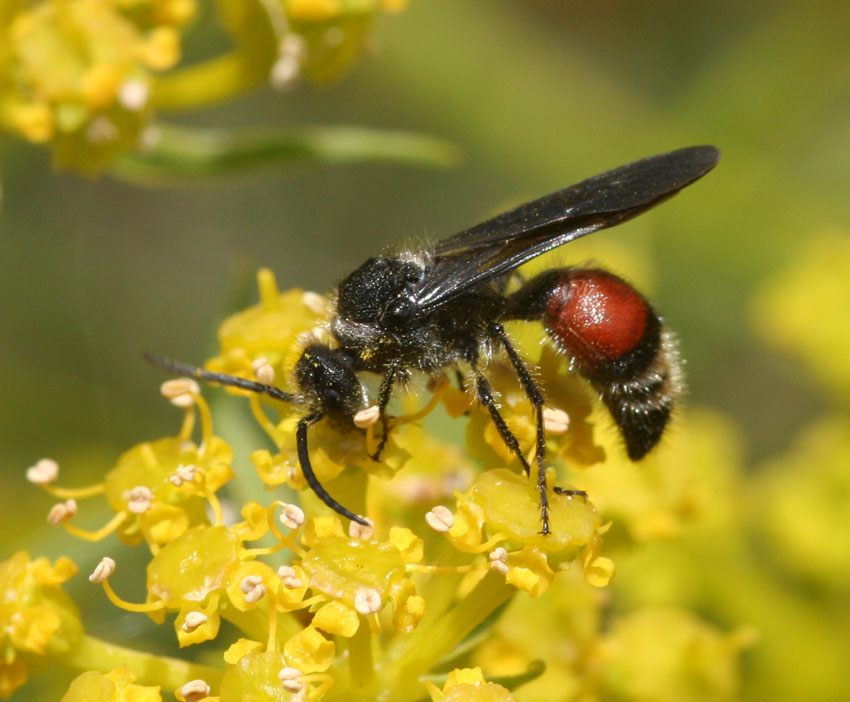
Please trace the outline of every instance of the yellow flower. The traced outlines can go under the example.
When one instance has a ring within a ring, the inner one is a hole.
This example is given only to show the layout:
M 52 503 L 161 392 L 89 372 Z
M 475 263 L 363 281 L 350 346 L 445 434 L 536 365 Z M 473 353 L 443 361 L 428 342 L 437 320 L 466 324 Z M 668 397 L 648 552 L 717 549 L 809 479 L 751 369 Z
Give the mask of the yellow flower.
M 649 699 L 673 702 L 704 699 L 738 700 L 738 654 L 746 640 L 738 634 L 724 634 L 685 610 L 657 608 L 642 610 L 615 620 L 610 634 L 601 640 L 594 655 L 600 674 L 598 695 L 602 698 L 625 699 Z
M 335 651 L 334 643 L 325 639 L 315 627 L 307 627 L 288 640 L 284 646 L 284 652 L 287 664 L 305 673 L 320 672 L 327 670 L 332 664 Z
M 825 390 L 846 400 L 850 395 L 850 360 L 847 353 L 838 351 L 850 348 L 850 286 L 846 283 L 850 277 L 850 238 L 845 231 L 827 231 L 807 238 L 791 267 L 777 273 L 763 285 L 753 304 L 753 321 L 764 338 L 802 361 L 811 374 L 820 381 Z
M 586 383 L 576 375 L 568 371 L 568 359 L 554 350 L 550 345 L 541 345 L 543 331 L 536 325 L 536 335 L 529 335 L 527 328 L 521 336 L 536 339 L 536 350 L 527 339 L 522 348 L 531 348 L 534 353 L 525 353 L 526 358 L 536 363 L 541 386 L 545 388 L 547 407 L 565 412 L 568 418 L 568 428 L 562 433 L 548 432 L 547 437 L 547 459 L 559 458 L 574 468 L 583 468 L 605 460 L 605 451 L 595 443 L 591 416 L 594 409 Z M 517 437 L 526 456 L 534 448 L 536 437 L 536 423 L 532 407 L 512 369 L 507 364 L 492 364 L 487 374 L 501 398 L 501 410 L 508 425 Z M 467 427 L 467 450 L 482 461 L 485 467 L 497 467 L 516 464 L 519 469 L 519 462 L 506 446 L 486 410 L 477 404 L 471 410 L 471 420 Z
M 45 459 L 28 471 L 29 479 L 61 500 L 104 490 L 116 513 L 116 527 L 125 542 L 148 544 L 153 555 L 146 566 L 147 602 L 134 604 L 121 600 L 107 581 L 117 563 L 106 557 L 89 579 L 102 584 L 111 602 L 161 623 L 170 612 L 181 647 L 218 638 L 221 660 L 215 668 L 152 656 L 135 663 L 183 700 L 213 694 L 222 702 L 299 699 L 318 702 L 332 689 L 334 698 L 506 702 L 514 699 L 511 689 L 525 682 L 531 699 L 552 700 L 660 694 L 671 689 L 684 700 L 691 688 L 723 700 L 737 689 L 736 661 L 743 637 L 723 634 L 683 611 L 633 609 L 632 615 L 619 615 L 605 589 L 615 565 L 600 549 L 612 518 L 615 548 L 679 535 L 730 487 L 732 473 L 717 465 L 717 426 L 698 412 L 685 437 L 672 439 L 685 466 L 665 457 L 630 474 L 621 464 L 612 436 L 594 440 L 591 405 L 585 394 L 572 395 L 576 379 L 565 375 L 563 359 L 543 351 L 538 359 L 557 413 L 547 443 L 553 465 L 547 471 L 551 534 L 542 535 L 536 475 L 525 476 L 481 409 L 460 390 L 435 382 L 433 401 L 399 396 L 405 416 L 394 418 L 383 467 L 367 457 L 368 430 L 319 423 L 310 433 L 310 454 L 321 480 L 334 478 L 333 493 L 368 517 L 369 525 L 345 524 L 305 489 L 299 504 L 250 500 L 241 505 L 241 520 L 230 526 L 217 493 L 233 477 L 230 447 L 213 435 L 211 413 L 193 380 L 167 382 L 162 393 L 186 412 L 179 436 L 137 445 L 124 454 L 101 485 L 75 492 L 55 486 L 57 464 Z M 270 272 L 260 272 L 260 304 L 228 319 L 221 327 L 222 352 L 208 367 L 292 390 L 291 372 L 308 338 L 324 338 L 329 304 L 324 298 L 297 291 L 280 294 Z M 292 431 L 304 408 L 279 406 L 280 417 L 272 418 L 272 404 L 253 396 L 248 401 L 255 418 L 278 446 L 277 453 L 256 449 L 251 458 L 267 485 L 303 486 Z M 508 420 L 531 454 L 536 430 L 531 408 L 510 372 L 497 366 L 492 374 Z M 440 402 L 468 426 L 468 444 L 487 469 L 478 471 L 463 450 L 435 440 L 420 420 Z M 55 617 L 37 612 L 16 619 L 27 624 L 26 646 L 48 652 L 59 631 Z M 0 687 L 11 689 L 24 680 L 23 653 L 0 670 Z M 654 570 L 621 586 L 625 593 L 648 591 L 662 574 Z M 593 498 L 555 492 L 557 468 Z M 462 658 L 497 674 L 499 683 L 487 681 L 479 668 L 463 668 L 445 674 L 445 662 Z M 60 583 L 66 572 L 41 563 L 31 571 L 45 583 Z M 154 688 L 135 689 L 127 677 L 125 699 L 153 700 Z M 69 532 L 92 536 L 66 523 L 75 510 L 70 498 L 59 510 Z M 85 655 L 63 658 L 77 664 L 101 650 L 86 638 Z M 719 508 L 721 527 L 729 530 L 733 500 Z M 190 439 L 199 415 L 201 441 Z
M 105 673 L 101 673 L 97 671 L 88 671 L 78 676 L 70 685 L 68 690 L 62 698 L 61 702 L 161 702 L 160 687 L 135 685 L 136 676 L 125 670 L 118 669 Z
M 179 30 L 194 14 L 194 0 L 140 0 L 131 13 L 119 0 L 43 0 L 19 8 L 0 29 L 0 45 L 7 47 L 0 54 L 0 125 L 34 142 L 51 142 L 56 165 L 94 172 L 104 168 L 122 151 L 135 148 L 152 116 L 149 95 L 155 72 L 172 67 L 180 59 Z
M 515 698 L 507 689 L 495 683 L 485 681 L 480 668 L 457 669 L 450 672 L 442 690 L 427 680 L 428 690 L 433 702 L 514 702 Z
M 25 682 L 31 666 L 45 656 L 67 654 L 78 644 L 84 633 L 76 606 L 59 586 L 77 572 L 76 566 L 67 557 L 62 557 L 52 564 L 44 557 L 31 560 L 28 552 L 20 551 L 0 564 L 0 650 L 5 651 L 0 663 L 0 697 L 8 697 Z
M 330 527 L 337 518 L 330 517 L 309 520 L 302 539 L 310 548 L 299 561 L 313 590 L 332 600 L 331 604 L 323 606 L 317 613 L 312 625 L 330 633 L 345 636 L 353 636 L 359 628 L 359 615 L 366 617 L 374 629 L 379 630 L 377 617 L 389 600 L 394 604 L 394 621 L 404 630 L 411 630 L 421 617 L 423 610 L 422 603 L 416 597 L 416 590 L 406 574 L 406 564 L 417 563 L 422 557 L 422 541 L 407 529 L 392 527 L 390 541 L 383 542 L 373 539 L 354 539 L 341 536 L 341 530 Z
M 752 494 L 760 516 L 759 530 L 765 537 L 769 547 L 783 567 L 843 593 L 847 588 L 846 575 L 850 570 L 850 516 L 847 506 L 850 495 L 850 416 L 835 416 L 821 419 L 806 430 L 785 454 L 770 461 L 757 472 L 752 482 Z
M 193 526 L 207 522 L 206 509 L 207 497 L 234 476 L 231 468 L 232 450 L 222 439 L 215 437 L 200 447 L 180 436 L 137 445 L 122 455 L 113 469 L 107 474 L 105 482 L 107 500 L 116 513 L 128 509 L 129 497 L 136 488 L 143 487 L 150 491 L 150 500 L 144 511 L 136 512 L 121 524 L 118 535 L 129 543 L 137 543 L 143 539 L 151 544 L 159 546 L 166 544 Z M 180 468 L 192 466 L 198 479 L 177 484 L 172 480 Z

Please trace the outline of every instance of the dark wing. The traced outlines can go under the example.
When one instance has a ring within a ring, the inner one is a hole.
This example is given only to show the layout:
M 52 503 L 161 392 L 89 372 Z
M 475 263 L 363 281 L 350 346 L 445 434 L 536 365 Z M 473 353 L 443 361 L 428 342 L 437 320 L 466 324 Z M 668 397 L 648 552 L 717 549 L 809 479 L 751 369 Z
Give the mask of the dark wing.
M 594 231 L 616 225 L 653 207 L 704 175 L 717 164 L 720 153 L 714 146 L 694 146 L 643 159 L 590 178 L 577 184 L 525 204 L 438 242 L 434 249 L 434 266 L 418 287 L 416 298 L 421 310 L 432 308 L 478 287 L 541 254 Z

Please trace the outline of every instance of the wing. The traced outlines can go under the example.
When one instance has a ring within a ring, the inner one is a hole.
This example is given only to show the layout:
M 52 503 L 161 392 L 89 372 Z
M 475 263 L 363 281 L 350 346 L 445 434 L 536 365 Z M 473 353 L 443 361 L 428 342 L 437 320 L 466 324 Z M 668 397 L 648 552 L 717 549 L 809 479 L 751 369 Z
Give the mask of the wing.
M 432 308 L 478 287 L 548 251 L 596 230 L 616 225 L 653 207 L 704 175 L 717 164 L 720 153 L 714 146 L 694 146 L 643 159 L 590 178 L 577 184 L 525 204 L 438 242 L 434 250 L 434 265 L 418 288 L 416 299 L 421 310 Z

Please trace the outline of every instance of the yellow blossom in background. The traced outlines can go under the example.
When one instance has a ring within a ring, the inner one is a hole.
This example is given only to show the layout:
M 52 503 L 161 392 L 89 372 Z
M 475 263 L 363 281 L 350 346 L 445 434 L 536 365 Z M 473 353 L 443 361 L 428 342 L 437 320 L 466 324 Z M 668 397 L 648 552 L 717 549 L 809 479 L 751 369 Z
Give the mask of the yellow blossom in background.
M 846 231 L 826 231 L 806 239 L 798 254 L 795 264 L 777 273 L 763 285 L 753 304 L 753 322 L 764 338 L 802 362 L 812 376 L 821 383 L 825 390 L 846 402 L 850 394 L 850 355 L 844 352 L 850 345 L 850 239 Z
M 412 135 L 410 139 L 341 129 L 338 141 L 332 129 L 325 133 L 275 133 L 259 136 L 225 129 L 215 133 L 169 127 L 157 121 L 163 113 L 174 110 L 194 110 L 245 95 L 264 84 L 280 89 L 292 88 L 302 81 L 326 82 L 339 76 L 361 56 L 370 38 L 376 14 L 403 10 L 404 0 L 218 0 L 215 7 L 233 46 L 201 61 L 182 65 L 183 44 L 199 9 L 196 0 L 42 0 L 23 2 L 7 2 L 0 12 L 0 128 L 30 142 L 49 146 L 55 166 L 92 174 L 111 168 L 116 174 L 159 179 L 159 175 L 215 174 L 227 169 L 225 154 L 243 161 L 285 161 L 309 154 L 320 160 L 344 153 L 345 158 L 370 158 L 396 150 L 400 159 L 429 160 L 429 147 Z M 442 146 L 431 154 L 438 161 L 454 158 Z
M 445 684 L 441 690 L 429 681 L 428 686 L 432 702 L 516 702 L 509 690 L 495 683 L 485 681 L 484 677 L 480 668 L 453 670 L 448 676 Z
M 313 82 L 327 82 L 340 76 L 361 54 L 367 45 L 376 15 L 383 10 L 390 12 L 400 11 L 407 3 L 402 0 L 274 0 L 267 2 L 260 0 L 218 0 L 217 5 L 224 24 L 235 37 L 247 70 L 262 73 L 278 88 L 288 88 L 305 78 Z
M 17 12 L 7 14 L 0 28 L 0 126 L 36 143 L 50 143 L 56 165 L 90 172 L 99 170 L 123 150 L 134 149 L 143 141 L 151 115 L 150 92 L 157 73 L 173 67 L 180 59 L 180 31 L 196 12 L 193 0 L 149 0 L 130 4 L 112 0 L 46 0 L 18 5 Z
M 763 536 L 778 567 L 837 593 L 846 594 L 850 588 L 847 575 L 850 571 L 850 470 L 850 415 L 826 417 L 809 427 L 782 456 L 772 459 L 762 466 L 752 481 L 752 500 L 761 517 L 755 526 Z
M 135 684 L 136 677 L 127 671 L 118 669 L 104 674 L 96 671 L 88 671 L 78 676 L 71 684 L 67 692 L 62 698 L 61 702 L 161 702 L 160 688 Z
M 33 664 L 40 668 L 39 661 L 49 655 L 70 654 L 81 639 L 83 631 L 77 607 L 59 586 L 76 573 L 76 566 L 64 556 L 52 564 L 44 557 L 33 559 L 24 551 L 20 551 L 0 563 L 0 648 L 4 653 L 0 665 L 0 697 L 8 697 L 25 682 Z
M 601 638 L 591 655 L 590 666 L 599 671 L 598 696 L 602 699 L 649 699 L 673 702 L 685 702 L 691 700 L 735 700 L 738 695 L 738 653 L 747 640 L 735 634 L 724 634 L 687 611 L 671 609 L 646 609 L 615 620 L 609 633 Z
M 773 645 L 754 643 L 763 625 L 758 607 L 749 615 L 743 604 L 766 601 L 763 587 L 735 583 L 736 574 L 748 568 L 747 535 L 754 523 L 768 538 L 797 544 L 798 572 L 840 588 L 842 541 L 828 540 L 830 531 L 842 528 L 838 499 L 833 513 L 816 508 L 825 498 L 815 487 L 831 474 L 831 491 L 840 483 L 842 424 L 829 425 L 801 448 L 801 457 L 750 482 L 765 501 L 747 516 L 738 436 L 723 418 L 699 408 L 678 414 L 662 450 L 635 466 L 624 459 L 618 436 L 556 354 L 543 347 L 537 358 L 553 411 L 547 443 L 551 534 L 542 535 L 535 475 L 529 476 L 488 431 L 486 413 L 453 384 L 437 378 L 426 392 L 401 393 L 393 405 L 385 466 L 368 458 L 375 428 L 318 424 L 310 433 L 309 453 L 318 474 L 342 500 L 368 518 L 368 525 L 343 523 L 305 486 L 293 438 L 300 405 L 227 388 L 249 405 L 257 424 L 278 449 L 256 448 L 249 457 L 269 489 L 287 483 L 298 500 L 251 499 L 240 506 L 241 519 L 227 518 L 220 496 L 234 477 L 232 448 L 213 431 L 214 415 L 193 379 L 164 382 L 161 393 L 184 414 L 178 436 L 140 443 L 121 456 L 102 484 L 76 489 L 58 486 L 59 465 L 45 458 L 27 471 L 27 478 L 59 500 L 49 518 L 75 536 L 105 542 L 116 537 L 148 548 L 144 602 L 126 600 L 109 582 L 114 570 L 139 567 L 128 560 L 105 557 L 90 576 L 116 606 L 162 623 L 172 615 L 176 643 L 187 650 L 204 641 L 222 651 L 204 666 L 150 655 L 125 667 L 146 685 L 155 681 L 181 699 L 258 700 L 376 698 L 403 700 L 589 700 L 594 699 L 733 700 L 741 693 L 740 657 L 749 646 L 765 659 L 782 653 Z M 325 297 L 301 291 L 280 292 L 270 271 L 259 271 L 260 303 L 228 318 L 220 327 L 221 352 L 206 367 L 294 391 L 292 371 L 307 343 L 326 338 L 329 306 Z M 512 375 L 496 365 L 492 377 L 507 419 L 530 453 L 535 439 L 530 407 Z M 76 525 L 77 500 L 101 495 L 116 513 L 108 525 L 92 533 Z M 431 434 L 432 411 L 436 419 L 467 423 L 465 450 L 446 444 Z M 89 638 L 79 652 L 50 659 L 97 670 L 105 643 Z M 723 601 L 741 611 L 731 625 L 695 615 Z M 803 457 L 819 456 L 824 472 L 807 481 Z M 816 520 L 793 517 L 802 495 Z M 93 673 L 67 692 L 88 684 L 109 685 Z M 586 491 L 587 495 L 555 493 L 556 484 Z M 9 686 L 24 681 L 19 671 L 8 668 Z M 446 668 L 443 661 L 466 663 L 479 668 Z M 519 329 L 532 342 L 532 329 Z

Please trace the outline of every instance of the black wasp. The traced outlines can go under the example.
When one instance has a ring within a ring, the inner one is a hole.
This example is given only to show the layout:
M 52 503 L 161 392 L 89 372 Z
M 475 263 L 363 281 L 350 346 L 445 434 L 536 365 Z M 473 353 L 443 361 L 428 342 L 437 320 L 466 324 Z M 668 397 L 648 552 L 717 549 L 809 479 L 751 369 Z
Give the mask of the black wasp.
M 323 502 L 338 513 L 365 526 L 365 520 L 336 502 L 317 480 L 310 463 L 307 428 L 325 418 L 350 428 L 354 416 L 370 404 L 358 374 L 364 371 L 382 376 L 377 399 L 384 434 L 373 458 L 378 459 L 387 440 L 389 425 L 386 411 L 395 385 L 407 383 L 413 373 L 435 375 L 450 367 L 468 369 L 477 399 L 488 411 L 502 439 L 529 474 L 531 468 L 497 406 L 487 376 L 487 366 L 494 354 L 505 354 L 536 413 L 536 463 L 543 534 L 549 533 L 543 414 L 544 396 L 502 325 L 509 320 L 541 320 L 556 346 L 571 357 L 573 366 L 600 395 L 620 431 L 630 458 L 638 461 L 659 441 L 669 418 L 680 381 L 675 345 L 646 299 L 622 279 L 600 269 L 563 268 L 542 273 L 509 294 L 504 293 L 506 277 L 519 266 L 544 253 L 594 231 L 619 224 L 659 204 L 710 171 L 719 160 L 719 151 L 713 146 L 695 146 L 639 160 L 525 204 L 429 246 L 370 258 L 341 282 L 333 295 L 329 329 L 335 344 L 310 343 L 293 369 L 297 394 L 238 377 L 216 373 L 149 355 L 149 360 L 164 369 L 214 383 L 241 388 L 305 408 L 296 430 L 297 453 L 306 482 Z

